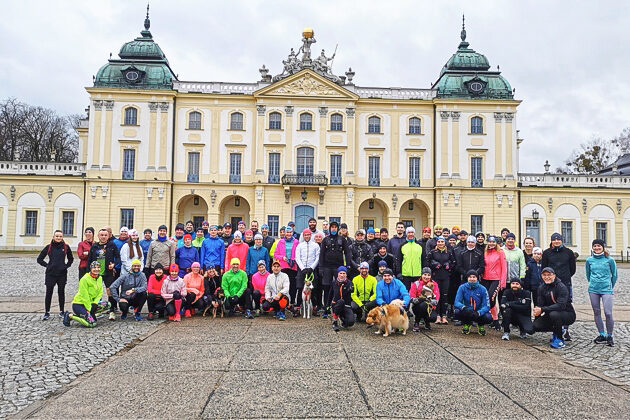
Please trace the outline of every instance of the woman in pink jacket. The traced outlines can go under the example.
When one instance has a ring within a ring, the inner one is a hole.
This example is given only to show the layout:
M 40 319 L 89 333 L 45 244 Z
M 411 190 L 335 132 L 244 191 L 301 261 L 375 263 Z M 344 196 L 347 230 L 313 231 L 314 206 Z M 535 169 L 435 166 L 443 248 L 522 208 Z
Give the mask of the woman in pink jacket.
M 253 307 L 256 312 L 256 316 L 260 316 L 261 312 L 261 303 L 265 297 L 265 287 L 267 279 L 269 273 L 266 269 L 266 264 L 264 260 L 259 260 L 257 266 L 258 270 L 252 277 L 252 283 L 253 291 L 252 295 L 253 299 Z
M 481 284 L 487 289 L 490 300 L 490 304 L 493 321 L 492 325 L 495 329 L 500 330 L 501 326 L 498 320 L 498 309 L 496 305 L 497 296 L 500 290 L 505 289 L 507 276 L 507 263 L 505 253 L 498 247 L 496 237 L 490 236 L 487 240 L 486 250 L 484 254 L 485 266 L 485 270 Z
M 420 331 L 419 321 L 423 319 L 425 330 L 431 330 L 430 322 L 436 322 L 437 318 L 436 306 L 440 298 L 440 291 L 437 281 L 432 281 L 432 269 L 426 266 L 422 271 L 422 275 L 420 279 L 412 283 L 410 291 L 411 300 L 410 305 L 411 309 L 414 314 L 414 320 L 413 331 L 416 332 Z M 432 283 L 433 287 L 428 286 Z
M 285 230 L 285 238 L 279 241 L 276 247 L 274 258 L 280 262 L 281 271 L 288 275 L 290 283 L 290 288 L 289 292 L 291 305 L 295 305 L 297 294 L 296 281 L 298 266 L 295 260 L 297 246 L 299 242 L 293 235 L 294 232 L 292 226 L 287 226 Z M 300 314 L 294 311 L 293 311 L 294 317 Z
M 226 272 L 230 266 L 230 263 L 233 258 L 238 258 L 240 262 L 240 269 L 246 272 L 246 267 L 247 255 L 249 250 L 249 246 L 245 243 L 243 241 L 242 235 L 240 231 L 235 231 L 234 236 L 232 244 L 227 247 L 225 262 Z

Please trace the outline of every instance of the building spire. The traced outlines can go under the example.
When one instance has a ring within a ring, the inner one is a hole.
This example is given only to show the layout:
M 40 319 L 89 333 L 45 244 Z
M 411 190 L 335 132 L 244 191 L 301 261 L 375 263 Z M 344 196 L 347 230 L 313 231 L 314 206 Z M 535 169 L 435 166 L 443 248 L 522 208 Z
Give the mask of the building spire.
M 466 35 L 467 37 L 465 26 L 465 16 L 463 13 L 462 18 L 462 29 L 460 35 L 461 41 L 459 47 L 460 48 L 464 48 L 462 49 L 468 48 L 469 44 L 466 40 Z
M 149 10 L 149 3 L 147 3 L 147 10 L 146 17 L 144 23 L 144 29 L 148 31 L 150 27 Z

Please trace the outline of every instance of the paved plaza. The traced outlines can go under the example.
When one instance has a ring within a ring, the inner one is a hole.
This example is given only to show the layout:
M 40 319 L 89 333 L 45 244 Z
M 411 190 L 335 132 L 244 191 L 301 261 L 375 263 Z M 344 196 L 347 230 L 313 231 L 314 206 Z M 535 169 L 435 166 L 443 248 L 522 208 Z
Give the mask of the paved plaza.
M 178 324 L 130 320 L 111 322 L 102 320 L 96 329 L 65 328 L 56 316 L 47 322 L 40 321 L 43 303 L 43 269 L 35 264 L 33 256 L 3 254 L 0 260 L 0 333 L 1 383 L 0 417 L 43 418 L 240 418 L 368 417 L 465 418 L 627 418 L 630 411 L 630 305 L 630 288 L 623 282 L 630 270 L 622 267 L 616 295 L 617 311 L 616 346 L 612 348 L 591 344 L 595 331 L 586 297 L 582 263 L 574 280 L 579 321 L 572 327 L 574 339 L 565 350 L 551 351 L 547 345 L 548 334 L 538 334 L 524 341 L 513 335 L 511 342 L 501 342 L 499 333 L 491 330 L 486 337 L 464 335 L 454 326 L 435 326 L 433 331 L 386 338 L 376 336 L 362 324 L 335 334 L 325 319 L 290 319 L 283 323 L 267 317 L 250 320 L 242 318 L 210 319 L 197 317 Z M 75 266 L 69 275 L 67 301 L 73 296 L 77 286 Z

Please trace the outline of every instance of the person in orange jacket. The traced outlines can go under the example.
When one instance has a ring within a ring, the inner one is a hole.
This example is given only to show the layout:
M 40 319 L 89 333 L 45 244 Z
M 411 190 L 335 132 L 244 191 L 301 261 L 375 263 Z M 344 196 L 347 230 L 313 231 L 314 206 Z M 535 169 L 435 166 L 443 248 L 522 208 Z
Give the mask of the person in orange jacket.
M 205 302 L 202 298 L 205 292 L 204 285 L 204 277 L 200 272 L 201 267 L 199 262 L 193 262 L 191 268 L 191 272 L 184 276 L 184 281 L 186 285 L 186 296 L 184 300 L 184 305 L 185 311 L 184 316 L 188 318 L 195 314 L 195 309 L 202 311 L 205 307 Z

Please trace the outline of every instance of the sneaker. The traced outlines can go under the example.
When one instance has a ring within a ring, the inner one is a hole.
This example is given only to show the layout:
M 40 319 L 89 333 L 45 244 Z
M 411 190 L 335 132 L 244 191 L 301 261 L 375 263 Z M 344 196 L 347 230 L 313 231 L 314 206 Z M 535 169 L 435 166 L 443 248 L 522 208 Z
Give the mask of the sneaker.
M 612 347 L 614 346 L 614 343 L 613 336 L 607 336 L 606 338 L 606 342 L 607 346 Z
M 256 317 L 260 317 L 262 314 L 262 313 L 261 309 L 257 309 L 254 314 L 255 314 Z
M 249 319 L 253 319 L 253 316 L 250 310 L 248 310 L 250 309 L 246 310 L 245 318 Z
M 455 326 L 461 326 L 463 325 L 462 321 L 458 320 L 455 320 L 454 323 Z
M 128 314 L 122 314 L 120 317 L 121 320 L 125 320 L 127 318 Z
M 59 313 L 59 317 L 63 319 L 65 315 L 65 311 L 60 311 Z
M 493 328 L 498 331 L 500 331 L 501 327 L 501 325 L 498 320 L 494 320 L 492 323 L 492 328 Z
M 333 331 L 338 332 L 340 330 L 338 320 L 333 320 L 332 325 L 332 327 Z
M 141 321 L 143 320 L 142 315 L 138 312 L 136 312 L 134 316 L 135 316 L 135 320 L 137 321 Z
M 277 319 L 278 317 L 279 312 L 274 310 L 273 315 L 273 317 Z
M 484 336 L 486 335 L 486 331 L 484 326 L 482 325 L 478 325 L 478 333 L 479 335 Z
M 285 313 L 283 312 L 279 312 L 278 315 L 277 319 L 281 321 L 285 321 L 286 319 Z
M 602 344 L 607 343 L 607 337 L 604 335 L 600 335 L 602 334 L 598 335 L 596 339 L 593 340 L 594 343 L 598 344 Z
M 432 330 L 432 328 L 430 324 L 430 322 L 426 323 L 425 322 L 424 329 L 426 330 L 430 330 L 428 331 Z
M 418 332 L 420 331 L 420 327 L 418 322 L 414 323 L 413 328 L 413 332 Z
M 471 326 L 466 324 L 464 324 L 463 327 L 462 331 L 464 335 L 465 333 L 467 336 L 470 332 L 470 330 Z
M 190 318 L 192 315 L 190 310 L 185 310 L 184 315 L 186 318 Z
M 301 308 L 296 306 L 297 307 L 294 307 L 292 312 L 294 317 L 298 317 L 301 316 Z
M 45 313 L 42 318 L 43 321 L 46 321 L 50 318 L 50 314 L 49 313 Z
M 522 339 L 526 339 L 527 338 L 527 334 L 525 332 L 521 332 L 520 334 L 520 338 Z
M 572 341 L 571 337 L 569 333 L 568 328 L 564 333 L 564 341 Z
M 65 312 L 64 314 L 63 321 L 63 325 L 66 325 L 64 326 L 69 327 L 70 325 L 70 321 L 71 321 L 70 317 L 70 313 L 69 312 Z
M 181 321 L 181 317 L 180 313 L 176 313 L 173 320 L 176 322 L 180 322 Z
M 110 321 L 114 321 L 116 320 L 116 316 L 114 312 L 112 312 L 114 311 L 110 312 L 108 318 Z
M 565 347 L 565 344 L 563 340 L 559 338 L 554 339 L 550 345 L 550 346 L 555 349 L 561 349 Z
M 150 312 L 148 315 L 147 319 L 150 320 L 154 320 L 155 315 L 153 314 L 155 313 Z
M 173 321 L 175 320 L 175 316 L 173 315 L 174 316 L 170 316 L 168 317 L 169 321 Z
M 510 339 L 510 333 L 508 332 L 504 332 L 501 338 L 502 340 L 509 341 Z
M 322 319 L 328 319 L 328 313 L 324 311 L 321 316 Z

